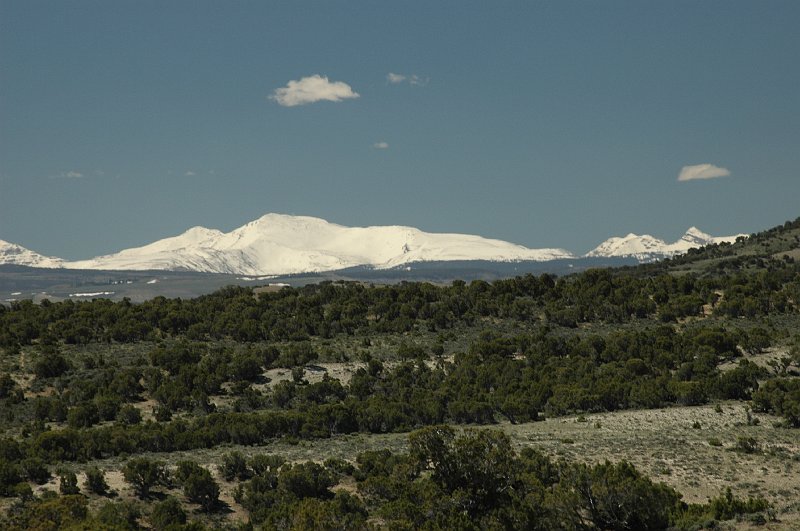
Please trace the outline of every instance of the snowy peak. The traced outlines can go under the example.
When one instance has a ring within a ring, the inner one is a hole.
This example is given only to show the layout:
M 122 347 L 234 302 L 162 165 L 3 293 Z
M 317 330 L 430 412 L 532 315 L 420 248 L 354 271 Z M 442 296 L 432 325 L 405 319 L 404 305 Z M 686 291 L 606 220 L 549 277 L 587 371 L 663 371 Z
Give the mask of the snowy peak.
M 224 234 L 217 230 L 196 226 L 175 237 L 171 237 L 160 240 L 138 249 L 146 249 L 154 251 L 164 249 L 168 250 L 172 249 L 189 248 L 199 246 L 201 247 L 209 245 L 214 241 Z
M 624 237 L 614 237 L 610 238 L 588 253 L 586 257 L 636 256 L 639 256 L 658 252 L 667 245 L 664 241 L 649 235 L 638 235 L 631 233 Z
M 16 244 L 0 240 L 0 264 L 7 264 L 20 265 L 32 267 L 55 268 L 60 267 L 63 262 L 61 259 L 42 255 Z
M 711 238 L 711 236 L 706 233 L 702 232 L 701 230 L 694 226 L 693 226 L 686 230 L 685 236 L 695 236 L 703 238 Z
M 624 237 L 614 237 L 610 238 L 584 256 L 588 257 L 633 257 L 641 261 L 651 261 L 684 253 L 693 248 L 697 248 L 712 244 L 725 242 L 732 243 L 742 234 L 733 236 L 713 237 L 692 226 L 676 242 L 669 244 L 665 241 L 646 234 L 641 236 L 631 233 Z
M 695 227 L 691 227 L 686 232 L 679 240 L 667 246 L 666 251 L 666 256 L 672 256 L 678 254 L 684 253 L 690 249 L 702 247 L 707 245 L 723 243 L 731 243 L 735 242 L 737 238 L 742 236 L 746 237 L 748 235 L 740 234 L 731 236 L 715 237 L 701 231 Z
M 708 234 L 701 231 L 695 227 L 690 227 L 680 239 L 679 241 L 686 242 L 698 246 L 702 246 L 707 245 L 714 242 L 714 238 Z

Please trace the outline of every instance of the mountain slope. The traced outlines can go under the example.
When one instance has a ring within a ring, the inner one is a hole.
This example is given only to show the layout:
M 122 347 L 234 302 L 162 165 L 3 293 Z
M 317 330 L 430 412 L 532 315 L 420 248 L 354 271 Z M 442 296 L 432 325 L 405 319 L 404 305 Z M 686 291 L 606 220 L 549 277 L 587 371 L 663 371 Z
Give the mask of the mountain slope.
M 365 265 L 381 268 L 389 268 L 413 262 L 467 260 L 514 261 L 524 260 L 541 261 L 574 257 L 564 249 L 531 249 L 507 242 L 470 235 L 426 233 L 415 228 L 402 226 L 344 227 L 315 217 L 268 214 L 228 233 L 196 227 L 178 236 L 161 240 L 145 246 L 87 260 L 64 263 L 64 267 L 83 269 L 117 269 L 140 270 L 153 269 L 186 270 L 251 275 L 270 275 L 328 271 Z
M 732 236 L 714 237 L 704 233 L 695 227 L 690 227 L 681 238 L 671 244 L 650 235 L 638 235 L 631 233 L 624 237 L 615 237 L 609 238 L 584 256 L 589 257 L 634 257 L 640 261 L 646 262 L 673 256 L 684 253 L 690 249 L 702 247 L 707 245 L 726 242 L 731 243 L 741 236 L 747 236 L 742 234 Z
M 47 268 L 53 268 L 62 267 L 63 260 L 59 258 L 49 257 L 42 255 L 16 244 L 0 240 L 0 264 L 8 264 Z

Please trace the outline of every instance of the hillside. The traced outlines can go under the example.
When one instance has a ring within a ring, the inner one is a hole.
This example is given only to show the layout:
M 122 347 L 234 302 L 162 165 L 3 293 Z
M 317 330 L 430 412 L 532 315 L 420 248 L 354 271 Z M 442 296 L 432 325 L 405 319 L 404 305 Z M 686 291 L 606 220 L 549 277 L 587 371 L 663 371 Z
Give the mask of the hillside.
M 800 265 L 790 257 L 800 224 L 796 221 L 736 243 L 714 245 L 665 262 L 617 268 L 594 268 L 563 276 L 529 274 L 495 281 L 403 282 L 385 285 L 333 280 L 301 286 L 226 287 L 198 298 L 155 298 L 136 304 L 128 300 L 15 301 L 0 307 L 0 510 L 0 528 L 27 529 L 46 514 L 64 527 L 96 528 L 125 520 L 134 528 L 184 522 L 215 528 L 250 524 L 271 528 L 343 527 L 357 529 L 421 528 L 435 513 L 442 528 L 500 527 L 543 529 L 612 528 L 698 529 L 707 526 L 738 529 L 761 523 L 771 529 L 791 528 L 800 523 L 800 481 L 796 472 L 800 418 Z M 624 509 L 624 518 L 591 512 L 598 503 Z
M 684 273 L 689 272 L 704 275 L 712 275 L 741 270 L 751 271 L 765 268 L 765 261 L 774 260 L 794 260 L 800 258 L 800 217 L 775 227 L 749 236 L 731 243 L 719 243 L 696 249 L 689 250 L 686 254 L 669 259 L 654 265 L 643 267 L 642 271 L 649 273 L 657 270 Z

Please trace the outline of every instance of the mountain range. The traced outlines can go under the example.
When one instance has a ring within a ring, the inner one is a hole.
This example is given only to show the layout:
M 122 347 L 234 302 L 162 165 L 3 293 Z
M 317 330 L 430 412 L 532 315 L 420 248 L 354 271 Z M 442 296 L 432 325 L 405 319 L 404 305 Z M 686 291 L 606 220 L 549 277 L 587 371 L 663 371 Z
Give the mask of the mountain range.
M 104 270 L 156 270 L 208 272 L 241 275 L 281 275 L 339 270 L 359 266 L 387 269 L 421 262 L 484 261 L 503 262 L 544 261 L 580 258 L 566 250 L 557 248 L 533 249 L 504 241 L 462 234 L 427 233 L 412 227 L 396 226 L 347 227 L 331 223 L 316 217 L 268 214 L 227 233 L 202 227 L 194 227 L 177 236 L 162 239 L 147 245 L 85 260 L 71 261 L 42 255 L 16 244 L 0 240 L 0 263 L 35 267 Z M 668 243 L 651 235 L 631 235 L 609 238 L 583 257 L 632 257 L 642 262 L 656 260 L 685 252 L 690 249 L 715 243 L 732 242 L 739 236 L 713 237 L 692 226 L 677 242 Z

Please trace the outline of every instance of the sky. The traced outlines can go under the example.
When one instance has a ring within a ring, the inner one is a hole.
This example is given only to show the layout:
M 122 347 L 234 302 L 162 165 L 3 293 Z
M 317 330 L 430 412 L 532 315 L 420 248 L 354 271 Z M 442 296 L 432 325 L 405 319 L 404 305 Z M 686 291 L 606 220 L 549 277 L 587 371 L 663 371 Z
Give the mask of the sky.
M 453 2 L 125 0 L 0 0 L 0 238 L 51 256 L 77 260 L 148 243 L 198 225 L 228 231 L 270 212 L 314 216 L 347 226 L 410 225 L 431 232 L 459 232 L 512 241 L 532 248 L 559 247 L 582 254 L 610 236 L 647 233 L 672 242 L 692 225 L 716 236 L 760 231 L 800 215 L 800 1 L 549 1 Z

